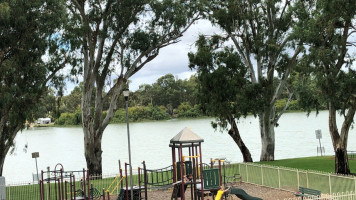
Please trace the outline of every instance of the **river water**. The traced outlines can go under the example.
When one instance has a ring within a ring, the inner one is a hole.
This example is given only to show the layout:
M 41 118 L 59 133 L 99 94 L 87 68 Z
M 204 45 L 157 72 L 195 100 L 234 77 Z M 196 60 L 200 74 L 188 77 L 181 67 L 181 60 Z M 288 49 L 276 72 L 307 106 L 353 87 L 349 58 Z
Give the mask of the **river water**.
M 152 169 L 162 168 L 170 165 L 172 161 L 171 150 L 168 142 L 185 127 L 190 127 L 191 130 L 204 139 L 202 150 L 203 162 L 208 162 L 210 158 L 224 157 L 233 162 L 242 162 L 242 156 L 237 146 L 226 132 L 222 133 L 214 130 L 211 126 L 212 117 L 202 119 L 174 120 L 151 122 L 130 123 L 130 129 L 132 160 L 133 168 L 140 166 L 142 161 L 146 161 L 147 168 Z M 40 156 L 37 160 L 39 170 L 45 170 L 48 165 L 52 170 L 57 163 L 61 163 L 65 170 L 80 170 L 86 167 L 84 155 L 83 133 L 81 127 L 50 127 L 46 128 L 33 128 L 19 133 L 16 138 L 16 147 L 14 152 L 6 157 L 3 174 L 7 183 L 32 182 L 32 173 L 36 173 L 36 162 L 31 156 L 31 152 L 39 152 Z M 298 157 L 317 156 L 316 150 L 319 143 L 315 135 L 315 130 L 321 129 L 322 133 L 321 145 L 325 147 L 326 155 L 333 155 L 332 143 L 328 131 L 328 111 L 321 111 L 317 117 L 313 112 L 308 118 L 305 113 L 287 113 L 282 116 L 279 122 L 279 126 L 275 128 L 276 140 L 275 159 L 280 159 Z M 111 124 L 105 130 L 102 143 L 103 174 L 118 174 L 118 159 L 123 163 L 128 161 L 127 131 L 126 124 Z M 252 116 L 240 120 L 238 125 L 242 138 L 251 152 L 254 161 L 258 161 L 261 149 L 258 120 Z M 349 133 L 348 150 L 356 150 L 356 132 L 353 128 Z M 337 125 L 341 127 L 341 119 Z

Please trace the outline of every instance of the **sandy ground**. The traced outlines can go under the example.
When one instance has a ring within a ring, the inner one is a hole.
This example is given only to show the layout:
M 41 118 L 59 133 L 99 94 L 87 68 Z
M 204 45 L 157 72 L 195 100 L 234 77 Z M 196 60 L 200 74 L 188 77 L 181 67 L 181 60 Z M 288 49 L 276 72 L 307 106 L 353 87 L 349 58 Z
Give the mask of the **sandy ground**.
M 234 186 L 242 189 L 246 191 L 249 195 L 261 198 L 264 200 L 282 200 L 286 198 L 291 198 L 295 197 L 293 193 L 276 189 L 273 189 L 265 187 L 244 183 L 239 183 L 235 185 Z M 170 189 L 162 190 L 156 190 L 148 191 L 148 195 L 147 195 L 149 200 L 170 200 L 171 198 L 173 188 Z M 191 200 L 191 191 L 189 187 L 188 187 L 185 193 L 185 199 L 187 200 Z M 234 195 L 228 195 L 227 200 L 240 200 L 240 198 L 239 198 Z M 210 196 L 204 198 L 204 200 L 212 200 L 214 199 Z M 116 200 L 115 196 L 109 198 L 112 199 Z

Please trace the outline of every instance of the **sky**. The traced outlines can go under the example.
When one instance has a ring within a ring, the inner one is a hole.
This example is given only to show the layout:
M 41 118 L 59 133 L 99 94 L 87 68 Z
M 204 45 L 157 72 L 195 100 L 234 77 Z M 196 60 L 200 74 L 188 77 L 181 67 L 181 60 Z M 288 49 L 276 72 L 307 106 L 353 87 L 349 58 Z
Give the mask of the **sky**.
M 215 33 L 220 33 L 221 31 L 219 28 L 215 27 L 207 20 L 200 20 L 194 24 L 184 33 L 179 42 L 166 47 L 160 50 L 159 55 L 153 60 L 144 66 L 140 71 L 135 74 L 129 79 L 131 82 L 129 86 L 129 90 L 133 92 L 137 90 L 141 84 L 151 84 L 155 82 L 159 78 L 169 73 L 172 74 L 180 79 L 187 79 L 196 72 L 191 70 L 190 70 L 188 66 L 188 52 L 195 52 L 195 42 L 200 34 L 211 35 Z M 71 94 L 70 93 L 77 84 L 76 83 L 68 82 L 66 88 L 65 95 Z

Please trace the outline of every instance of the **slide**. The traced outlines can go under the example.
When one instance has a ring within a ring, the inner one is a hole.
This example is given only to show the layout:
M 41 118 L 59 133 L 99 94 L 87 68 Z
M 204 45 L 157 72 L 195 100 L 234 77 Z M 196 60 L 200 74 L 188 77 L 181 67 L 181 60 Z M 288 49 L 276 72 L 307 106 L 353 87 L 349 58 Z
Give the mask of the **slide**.
M 260 198 L 254 197 L 249 195 L 243 190 L 239 188 L 231 187 L 230 192 L 230 194 L 234 194 L 238 197 L 243 200 L 263 200 Z

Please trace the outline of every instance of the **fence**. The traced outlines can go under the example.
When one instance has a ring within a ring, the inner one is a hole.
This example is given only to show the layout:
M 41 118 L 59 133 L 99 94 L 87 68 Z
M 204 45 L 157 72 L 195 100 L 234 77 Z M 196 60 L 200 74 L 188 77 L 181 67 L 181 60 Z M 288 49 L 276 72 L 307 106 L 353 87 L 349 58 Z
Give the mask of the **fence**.
M 330 195 L 323 195 L 320 197 L 314 197 L 306 198 L 304 199 L 313 200 L 356 200 L 356 193 L 352 192 L 348 193 L 348 192 L 344 193 L 338 193 Z M 295 197 L 297 198 L 293 198 L 283 199 L 286 200 L 300 200 L 300 197 Z
M 321 172 L 300 170 L 296 169 L 246 163 L 238 163 L 236 164 L 227 164 L 223 167 L 226 169 L 222 171 L 224 177 L 228 177 L 238 173 L 242 175 L 242 181 L 254 184 L 293 192 L 297 191 L 299 186 L 311 188 L 319 190 L 324 194 L 334 194 L 335 199 L 345 200 L 344 199 L 356 200 L 355 196 L 356 188 L 356 177 L 344 176 Z M 39 199 L 39 184 L 19 183 L 16 184 L 7 184 L 6 189 L 6 194 L 7 200 L 24 200 Z M 110 194 L 114 196 L 119 194 L 120 188 L 125 186 L 126 182 L 122 180 L 120 183 L 120 178 L 115 179 L 116 175 L 115 173 L 99 176 L 103 179 L 98 179 L 95 177 L 91 177 L 91 184 L 100 191 L 104 190 L 107 191 L 110 185 Z M 133 184 L 138 186 L 138 175 L 133 175 Z M 152 176 L 156 177 L 156 174 L 148 174 L 147 179 Z M 351 198 L 345 196 L 355 195 Z M 350 190 L 353 193 L 345 193 Z M 78 182 L 78 189 L 80 186 L 80 182 Z M 143 180 L 142 173 L 141 175 L 141 181 Z
M 356 192 L 356 177 L 339 175 L 322 172 L 310 171 L 287 168 L 282 167 L 278 167 L 245 163 L 239 163 L 239 171 L 242 176 L 244 182 L 251 183 L 268 187 L 280 189 L 293 192 L 298 190 L 299 186 L 316 189 L 320 191 L 325 194 L 343 193 L 353 191 L 351 192 Z

